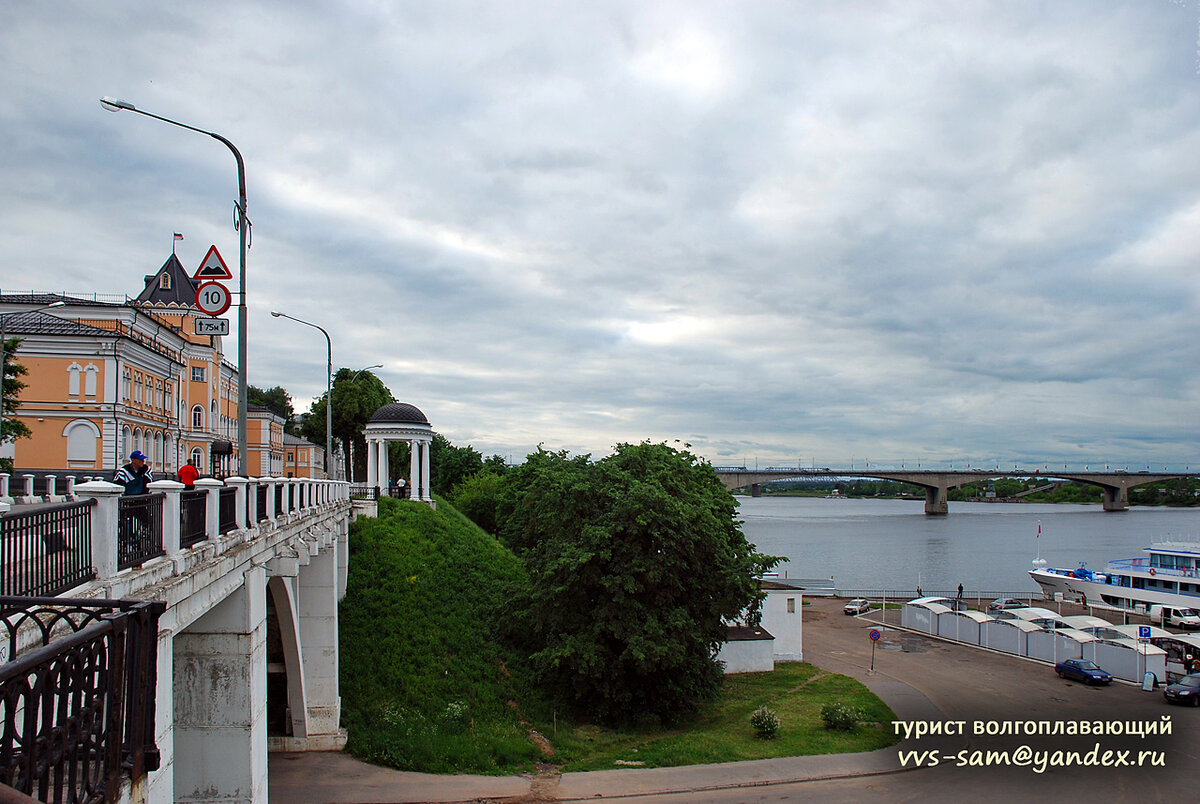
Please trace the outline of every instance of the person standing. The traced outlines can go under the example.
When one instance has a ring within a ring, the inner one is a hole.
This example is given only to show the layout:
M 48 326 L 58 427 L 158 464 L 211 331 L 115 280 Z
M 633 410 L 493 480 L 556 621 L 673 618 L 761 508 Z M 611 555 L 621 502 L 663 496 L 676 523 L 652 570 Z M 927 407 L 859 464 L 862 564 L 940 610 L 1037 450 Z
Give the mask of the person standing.
M 185 485 L 189 489 L 194 488 L 194 484 L 199 475 L 198 469 L 193 464 L 190 459 L 185 465 L 181 467 L 178 473 L 179 481 Z
M 115 473 L 114 482 L 125 487 L 124 495 L 129 496 L 145 494 L 149 492 L 148 485 L 155 480 L 146 462 L 146 457 L 141 451 L 135 450 L 130 455 L 130 461 Z

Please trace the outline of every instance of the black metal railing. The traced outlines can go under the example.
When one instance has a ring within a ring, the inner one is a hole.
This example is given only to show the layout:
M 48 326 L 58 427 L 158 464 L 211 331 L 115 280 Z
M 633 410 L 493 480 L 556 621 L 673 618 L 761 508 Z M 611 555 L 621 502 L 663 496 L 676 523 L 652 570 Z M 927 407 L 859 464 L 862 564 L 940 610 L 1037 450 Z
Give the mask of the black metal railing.
M 202 490 L 186 490 L 180 493 L 180 546 L 184 548 L 190 547 L 207 539 L 207 501 L 208 491 Z
M 274 504 L 273 506 L 274 510 L 273 516 L 276 517 L 281 516 L 284 512 L 285 494 L 287 493 L 287 489 L 280 485 L 275 485 Z
M 268 519 L 267 498 L 267 489 L 265 484 L 259 484 L 256 488 L 257 494 L 254 509 L 256 513 L 256 518 L 252 524 L 256 524 Z
M 113 802 L 119 794 L 123 772 L 136 779 L 159 767 L 160 759 L 154 739 L 158 620 L 166 606 L 162 602 L 13 597 L 0 597 L 0 620 L 7 632 L 3 647 L 12 661 L 0 665 L 0 715 L 4 721 L 0 739 L 0 784 L 44 802 Z M 18 655 L 24 644 L 31 646 Z
M 378 486 L 356 485 L 352 485 L 349 490 L 351 499 L 356 499 L 377 500 L 380 495 L 380 489 Z
M 155 494 L 124 496 L 119 498 L 118 515 L 118 569 L 122 570 L 140 565 L 150 559 L 164 554 L 162 526 L 163 494 Z
M 85 501 L 44 506 L 27 511 L 19 510 L 6 513 L 0 518 L 0 595 L 53 596 L 64 592 L 95 577 L 91 553 L 91 509 L 96 501 Z
M 236 513 L 238 489 L 234 487 L 224 487 L 219 490 L 219 513 L 218 532 L 222 535 L 237 529 Z

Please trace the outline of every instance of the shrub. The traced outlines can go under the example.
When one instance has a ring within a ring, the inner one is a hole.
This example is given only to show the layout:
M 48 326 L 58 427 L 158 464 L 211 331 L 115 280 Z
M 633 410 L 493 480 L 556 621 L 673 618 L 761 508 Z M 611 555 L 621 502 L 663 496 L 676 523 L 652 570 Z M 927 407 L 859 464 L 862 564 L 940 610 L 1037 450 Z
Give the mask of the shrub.
M 823 705 L 821 715 L 827 729 L 850 731 L 856 730 L 859 721 L 865 717 L 865 713 L 861 709 L 853 708 L 841 702 Z
M 774 711 L 765 707 L 760 707 L 753 712 L 749 721 L 760 739 L 768 740 L 776 738 L 780 727 L 780 720 Z

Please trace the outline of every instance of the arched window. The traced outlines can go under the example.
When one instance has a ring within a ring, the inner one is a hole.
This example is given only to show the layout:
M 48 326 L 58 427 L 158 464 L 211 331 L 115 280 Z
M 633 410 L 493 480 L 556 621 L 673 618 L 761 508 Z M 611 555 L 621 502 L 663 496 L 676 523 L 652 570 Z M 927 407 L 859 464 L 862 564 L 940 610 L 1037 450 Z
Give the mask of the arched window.
M 159 276 L 159 288 L 162 290 L 171 290 L 171 278 L 169 272 L 163 271 Z
M 204 407 L 197 405 L 192 408 L 192 429 L 195 430 L 200 431 L 204 429 Z
M 73 396 L 79 396 L 81 387 L 80 378 L 83 367 L 78 362 L 73 362 L 67 367 L 68 375 L 68 395 Z
M 203 450 L 199 447 L 194 447 L 191 452 L 191 461 L 194 466 L 203 471 L 204 463 L 204 455 Z
M 131 430 L 127 425 L 122 428 L 121 453 L 119 463 L 125 459 L 132 450 Z
M 67 444 L 67 458 L 69 467 L 86 464 L 89 469 L 95 464 L 97 457 L 97 444 L 101 434 L 95 424 L 87 420 L 79 419 L 69 423 L 64 430 L 64 434 Z
M 85 378 L 84 385 L 84 392 L 86 396 L 96 396 L 97 392 L 97 379 L 99 368 L 94 364 L 88 364 L 84 369 Z

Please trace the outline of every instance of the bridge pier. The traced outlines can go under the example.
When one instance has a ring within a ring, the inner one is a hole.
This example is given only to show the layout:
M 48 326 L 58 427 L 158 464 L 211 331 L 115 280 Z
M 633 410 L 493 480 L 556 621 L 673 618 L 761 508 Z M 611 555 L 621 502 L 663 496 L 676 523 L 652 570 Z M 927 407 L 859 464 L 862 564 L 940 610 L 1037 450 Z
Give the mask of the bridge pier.
M 756 483 L 750 485 L 751 495 L 752 498 L 758 498 L 762 496 L 762 484 Z
M 180 803 L 220 801 L 224 804 L 265 804 L 267 796 L 266 593 L 266 572 L 261 566 L 244 570 L 244 584 L 174 637 L 174 801 Z
M 1129 507 L 1128 488 L 1125 486 L 1111 486 L 1106 485 L 1101 486 L 1103 493 L 1103 501 L 1102 506 L 1104 511 L 1109 512 L 1116 512 L 1127 511 Z
M 948 488 L 945 486 L 925 486 L 926 496 L 924 511 L 926 515 L 948 515 Z

